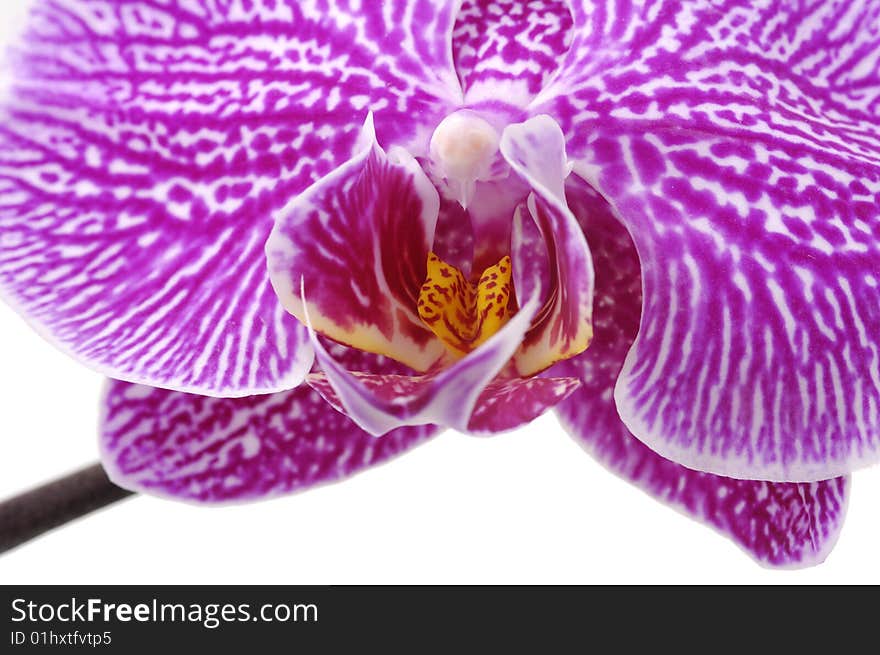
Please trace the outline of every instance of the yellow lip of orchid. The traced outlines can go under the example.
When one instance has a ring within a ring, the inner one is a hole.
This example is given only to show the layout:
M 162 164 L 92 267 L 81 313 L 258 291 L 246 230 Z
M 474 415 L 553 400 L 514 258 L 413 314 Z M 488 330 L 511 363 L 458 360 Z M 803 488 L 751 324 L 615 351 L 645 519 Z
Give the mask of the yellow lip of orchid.
M 470 282 L 461 271 L 441 259 L 431 251 L 427 260 L 427 277 L 421 289 L 418 302 L 418 312 L 425 325 L 434 332 L 454 356 L 461 357 L 481 345 L 507 323 L 512 313 L 510 306 L 511 292 L 511 258 L 505 255 L 497 264 L 484 270 L 477 282 Z

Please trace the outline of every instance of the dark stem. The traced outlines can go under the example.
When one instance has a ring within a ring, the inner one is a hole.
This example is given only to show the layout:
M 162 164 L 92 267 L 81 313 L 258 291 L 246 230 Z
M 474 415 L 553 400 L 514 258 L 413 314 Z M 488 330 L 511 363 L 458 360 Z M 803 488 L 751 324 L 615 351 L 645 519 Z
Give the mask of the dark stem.
M 54 528 L 129 496 L 132 492 L 117 486 L 110 481 L 100 464 L 95 464 L 86 468 L 7 500 L 0 503 L 0 553 L 7 551 Z

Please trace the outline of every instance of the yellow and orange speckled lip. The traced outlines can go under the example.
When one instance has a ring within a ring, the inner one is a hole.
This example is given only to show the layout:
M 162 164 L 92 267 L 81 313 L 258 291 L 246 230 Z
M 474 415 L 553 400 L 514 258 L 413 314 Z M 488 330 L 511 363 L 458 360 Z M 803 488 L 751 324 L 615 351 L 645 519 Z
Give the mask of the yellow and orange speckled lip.
M 511 261 L 509 256 L 504 256 L 496 265 L 486 268 L 476 283 L 470 282 L 460 270 L 442 260 L 431 251 L 427 261 L 427 276 L 419 295 L 418 312 L 425 325 L 432 330 L 454 355 L 463 356 L 483 343 L 507 323 L 511 315 L 510 301 L 511 295 Z

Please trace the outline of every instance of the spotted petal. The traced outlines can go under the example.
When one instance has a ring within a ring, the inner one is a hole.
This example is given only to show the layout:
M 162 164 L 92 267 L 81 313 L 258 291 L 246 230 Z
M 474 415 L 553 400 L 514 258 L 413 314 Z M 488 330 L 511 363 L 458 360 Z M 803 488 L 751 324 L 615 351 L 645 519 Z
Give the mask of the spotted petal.
M 583 355 L 554 367 L 554 373 L 578 376 L 584 384 L 559 406 L 561 421 L 577 441 L 603 465 L 657 499 L 724 534 L 762 564 L 773 566 L 806 566 L 822 562 L 835 543 L 844 518 L 850 481 L 845 477 L 810 483 L 782 483 L 734 479 L 692 470 L 661 457 L 635 438 L 617 416 L 612 393 L 618 372 L 638 329 L 641 295 L 638 258 L 629 235 L 610 215 L 606 203 L 598 196 L 579 190 L 571 204 L 583 221 L 596 263 L 596 341 Z
M 104 467 L 113 481 L 128 489 L 187 501 L 210 503 L 238 502 L 280 495 L 331 482 L 338 481 L 394 457 L 422 443 L 439 431 L 434 425 L 399 428 L 377 440 L 357 427 L 351 420 L 328 405 L 317 392 L 305 385 L 291 391 L 240 398 L 213 398 L 112 381 L 106 390 L 100 443 Z M 337 354 L 349 364 L 377 371 L 396 370 L 394 366 L 356 352 Z
M 661 2 L 644 12 L 641 5 L 599 4 L 575 17 L 587 21 L 556 88 L 560 95 L 547 108 L 561 118 L 576 171 L 606 198 L 632 235 L 641 258 L 645 298 L 640 331 L 615 390 L 620 414 L 632 432 L 660 454 L 694 468 L 735 477 L 798 481 L 827 479 L 880 459 L 880 136 L 876 127 L 880 112 L 880 7 L 873 3 L 728 3 L 723 12 L 708 3 Z
M 467 432 L 476 435 L 491 435 L 514 429 L 529 423 L 568 397 L 581 384 L 577 377 L 533 377 L 496 380 L 488 384 L 478 399 L 467 427 Z
M 507 163 L 533 190 L 527 201 L 527 210 L 538 227 L 545 244 L 548 258 L 547 277 L 543 286 L 547 294 L 544 304 L 515 359 L 518 372 L 524 376 L 531 375 L 548 367 L 555 362 L 584 351 L 592 337 L 593 268 L 589 249 L 579 226 L 566 203 L 563 184 L 568 173 L 563 136 L 557 124 L 548 116 L 538 116 L 524 123 L 509 126 L 503 133 L 500 148 Z M 518 256 L 512 264 L 519 292 L 524 290 L 523 268 L 532 267 L 525 257 Z M 514 236 L 514 255 L 521 251 L 521 236 L 524 207 L 520 207 L 515 218 L 518 228 Z
M 272 226 L 272 213 L 314 181 L 348 159 L 368 110 L 380 116 L 383 143 L 427 144 L 431 125 L 461 99 L 449 48 L 457 3 L 415 0 L 374 3 L 327 2 L 115 3 L 54 0 L 36 4 L 12 65 L 17 77 L 0 111 L 0 293 L 50 340 L 100 371 L 117 378 L 215 395 L 239 395 L 289 388 L 300 382 L 312 359 L 301 327 L 279 307 L 264 270 L 263 246 Z

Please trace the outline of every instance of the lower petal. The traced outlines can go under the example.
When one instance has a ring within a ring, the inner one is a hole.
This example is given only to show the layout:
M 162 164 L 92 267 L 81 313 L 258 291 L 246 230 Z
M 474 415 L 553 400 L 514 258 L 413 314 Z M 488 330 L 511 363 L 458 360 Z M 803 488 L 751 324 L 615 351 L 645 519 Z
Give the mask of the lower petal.
M 433 423 L 463 431 L 468 431 L 472 414 L 484 390 L 506 366 L 519 345 L 538 307 L 539 295 L 535 295 L 496 333 L 480 346 L 447 368 L 421 376 L 392 375 L 386 376 L 354 372 L 331 354 L 314 332 L 310 330 L 313 345 L 322 373 L 309 375 L 308 381 L 362 428 L 373 435 L 382 435 L 400 426 Z
M 723 533 L 764 566 L 806 566 L 822 562 L 835 543 L 845 516 L 849 479 L 844 477 L 809 483 L 780 483 L 729 478 L 693 470 L 661 457 L 635 438 L 618 417 L 613 397 L 614 384 L 639 327 L 641 296 L 639 261 L 627 232 L 596 202 L 583 201 L 579 211 L 594 256 L 597 274 L 596 283 L 595 343 L 582 356 L 560 363 L 553 371 L 579 377 L 583 385 L 558 407 L 563 424 L 576 440 L 602 464 L 657 499 Z
M 492 435 L 515 429 L 529 423 L 568 397 L 581 383 L 577 378 L 540 378 L 495 380 L 488 384 L 479 395 L 467 423 L 466 432 L 478 436 Z M 377 397 L 389 401 L 402 396 L 414 397 L 426 390 L 432 390 L 432 376 L 408 376 L 389 374 L 374 374 L 352 373 L 360 385 L 369 390 Z M 341 412 L 347 411 L 325 374 L 314 373 L 308 377 L 308 382 L 334 407 Z
M 512 430 L 529 423 L 566 398 L 580 386 L 580 380 L 574 377 L 536 378 L 495 380 L 486 387 L 480 396 L 468 423 L 468 433 L 476 435 L 489 435 Z
M 420 444 L 439 432 L 433 425 L 400 428 L 377 440 L 356 426 L 351 420 L 328 405 L 317 392 L 306 386 L 286 392 L 239 398 L 212 398 L 110 380 L 105 397 L 100 442 L 104 467 L 115 484 L 134 491 L 198 503 L 238 502 L 272 497 L 343 479 L 392 458 Z

